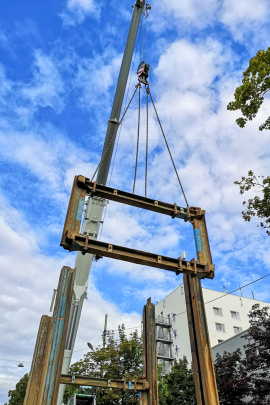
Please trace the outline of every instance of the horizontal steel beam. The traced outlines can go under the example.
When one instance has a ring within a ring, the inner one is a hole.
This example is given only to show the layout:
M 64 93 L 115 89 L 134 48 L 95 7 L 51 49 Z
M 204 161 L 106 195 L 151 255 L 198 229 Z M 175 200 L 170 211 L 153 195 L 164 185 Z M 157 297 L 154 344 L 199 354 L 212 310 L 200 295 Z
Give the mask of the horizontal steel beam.
M 117 379 L 109 379 L 89 377 L 79 376 L 65 375 L 61 375 L 60 383 L 65 384 L 89 386 L 97 387 L 112 388 L 116 388 L 126 390 L 133 390 L 144 391 L 149 389 L 149 382 L 144 379 L 133 379 L 132 381 L 128 381 Z
M 192 275 L 197 275 L 201 278 L 214 278 L 214 265 L 201 264 L 197 263 L 195 259 L 188 261 L 183 260 L 180 258 L 177 259 L 156 254 L 128 248 L 90 239 L 86 236 L 71 233 L 67 231 L 64 238 L 62 239 L 61 246 L 70 251 L 80 251 L 84 253 L 90 253 L 96 255 L 99 257 L 107 257 L 120 260 L 143 265 L 162 269 L 174 272 L 178 274 L 182 273 Z
M 171 204 L 148 198 L 130 193 L 109 187 L 97 184 L 96 182 L 92 182 L 87 178 L 81 175 L 75 177 L 75 180 L 77 187 L 84 189 L 88 195 L 95 196 L 106 199 L 118 202 L 132 206 L 167 215 L 173 218 L 177 217 L 183 219 L 187 221 L 189 218 L 189 209 L 177 206 L 177 204 Z

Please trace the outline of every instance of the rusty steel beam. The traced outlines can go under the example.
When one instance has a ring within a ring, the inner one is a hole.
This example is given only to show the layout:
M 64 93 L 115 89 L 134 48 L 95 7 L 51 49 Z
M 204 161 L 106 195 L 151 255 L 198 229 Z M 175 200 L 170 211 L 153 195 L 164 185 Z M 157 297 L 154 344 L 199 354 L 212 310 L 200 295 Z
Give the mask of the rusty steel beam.
M 194 371 L 194 378 L 195 382 L 197 405 L 218 405 L 219 401 L 211 349 L 206 316 L 202 291 L 201 282 L 198 277 L 192 277 L 188 275 L 184 275 L 184 285 L 189 329 L 192 357 L 192 363 Z M 206 224 L 204 211 L 198 211 L 189 219 L 193 226 L 194 236 L 198 263 L 209 266 L 213 266 L 211 253 Z M 213 274 L 208 278 L 213 278 Z
M 181 273 L 194 275 L 196 274 L 202 278 L 206 277 L 211 278 L 215 267 L 197 263 L 194 259 L 190 261 L 185 261 L 180 258 L 176 259 L 152 253 L 137 250 L 90 239 L 82 235 L 75 235 L 68 232 L 61 244 L 64 248 L 70 251 L 81 251 L 84 253 L 89 253 L 97 255 L 99 257 L 107 257 L 120 260 L 143 265 L 162 269 L 174 272 L 178 275 Z
M 66 217 L 62 237 L 62 241 L 67 231 L 77 234 L 80 230 L 85 199 L 86 195 L 86 191 L 77 185 L 77 176 L 75 176 L 71 193 Z
M 219 401 L 214 368 L 211 348 L 207 324 L 207 320 L 205 310 L 201 284 L 200 280 L 198 278 L 184 275 L 184 285 L 188 320 L 192 357 L 192 364 L 194 372 L 197 405 L 218 405 Z
M 149 383 L 144 379 L 138 378 L 134 378 L 130 381 L 121 379 L 110 379 L 90 377 L 70 375 L 61 375 L 60 383 L 64 384 L 79 385 L 99 387 L 110 388 L 120 389 L 127 390 L 133 390 L 144 391 L 149 389 Z
M 32 363 L 28 381 L 26 393 L 24 401 L 24 405 L 37 405 L 39 402 L 40 391 L 42 387 L 41 382 L 45 364 L 44 362 L 44 358 L 46 354 L 46 348 L 50 327 L 51 317 L 44 315 L 41 318 L 41 319 L 36 342 Z
M 203 210 L 201 215 L 193 216 L 190 220 L 190 221 L 193 225 L 194 236 L 198 262 L 202 264 L 212 264 L 212 259 L 209 241 L 208 235 L 205 218 L 204 212 Z
M 76 190 L 79 188 L 85 190 L 86 195 L 96 196 L 102 198 L 122 203 L 128 205 L 148 210 L 170 216 L 173 218 L 177 217 L 186 220 L 188 220 L 189 213 L 188 209 L 177 206 L 177 204 L 171 204 L 148 198 L 123 191 L 102 185 L 92 182 L 87 178 L 80 175 L 75 177 L 73 188 Z
M 156 342 L 156 334 L 155 311 L 155 306 L 151 302 L 151 298 L 149 298 L 143 310 L 143 354 L 144 352 L 143 361 L 143 369 L 144 375 L 149 383 L 149 389 L 146 393 L 146 396 L 143 392 L 140 398 L 140 405 L 159 405 L 158 388 L 157 359 Z
M 41 405 L 56 405 L 60 381 L 61 371 L 64 353 L 66 336 L 68 324 L 68 318 L 71 306 L 74 276 L 74 270 L 68 267 L 64 266 L 61 271 L 57 292 L 53 315 L 51 321 L 51 329 L 50 338 L 47 344 L 48 348 L 44 361 L 46 365 L 46 373 L 43 373 L 44 388 L 42 398 Z

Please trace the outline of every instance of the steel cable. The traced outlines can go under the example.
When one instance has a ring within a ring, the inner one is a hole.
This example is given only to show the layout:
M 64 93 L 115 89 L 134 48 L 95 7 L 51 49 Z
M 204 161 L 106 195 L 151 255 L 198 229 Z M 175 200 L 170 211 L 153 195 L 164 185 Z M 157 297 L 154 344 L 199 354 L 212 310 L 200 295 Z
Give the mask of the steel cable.
M 146 150 L 145 167 L 145 197 L 147 197 L 147 180 L 148 162 L 148 138 L 149 140 L 148 131 L 149 124 L 148 115 L 148 110 L 149 112 L 148 105 L 148 94 L 146 91 Z
M 91 183 L 92 182 L 94 178 L 97 173 L 98 170 L 110 147 L 112 142 L 115 138 L 115 136 L 112 136 L 108 144 L 106 149 L 102 155 L 99 163 L 91 179 Z M 122 117 L 121 119 L 117 124 L 117 130 L 121 124 L 132 101 L 134 97 L 139 86 L 139 85 L 134 86 L 136 87 L 134 92 L 128 105 L 124 112 Z
M 184 197 L 187 206 L 189 209 L 189 205 L 183 188 L 179 175 L 177 171 L 176 166 L 169 147 L 164 131 L 160 120 L 154 103 L 149 87 L 148 88 L 149 94 L 155 111 L 160 127 L 161 131 L 167 147 L 168 152 L 170 156 L 178 181 Z
M 138 123 L 137 140 L 136 154 L 135 167 L 134 179 L 133 186 L 133 195 L 135 191 L 136 180 L 137 174 L 138 158 L 139 146 L 140 128 L 140 109 L 141 99 L 140 95 L 141 91 L 141 86 L 139 83 L 139 97 L 138 114 Z

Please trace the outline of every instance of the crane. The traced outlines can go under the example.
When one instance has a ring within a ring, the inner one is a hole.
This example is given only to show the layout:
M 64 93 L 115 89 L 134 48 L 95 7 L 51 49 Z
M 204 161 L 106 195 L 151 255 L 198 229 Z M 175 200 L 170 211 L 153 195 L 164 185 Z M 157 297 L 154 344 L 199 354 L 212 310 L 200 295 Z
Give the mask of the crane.
M 143 0 L 136 0 L 133 9 L 132 17 L 120 71 L 111 113 L 108 123 L 106 135 L 102 153 L 102 157 L 106 153 L 106 159 L 102 159 L 98 171 L 96 183 L 106 185 L 110 167 L 118 126 L 131 63 L 138 30 L 142 13 L 145 9 L 147 14 L 151 6 Z M 78 252 L 75 263 L 76 273 L 74 283 L 73 295 L 68 328 L 66 344 L 62 369 L 62 374 L 67 374 L 69 369 L 83 305 L 87 292 L 89 276 L 93 259 L 93 254 L 82 255 L 82 253 Z M 89 199 L 86 206 L 84 222 L 82 232 L 90 238 L 97 239 L 99 233 L 100 223 L 104 208 L 106 204 L 105 200 L 93 197 Z M 57 405 L 61 405 L 64 393 L 65 386 L 61 385 L 60 387 Z

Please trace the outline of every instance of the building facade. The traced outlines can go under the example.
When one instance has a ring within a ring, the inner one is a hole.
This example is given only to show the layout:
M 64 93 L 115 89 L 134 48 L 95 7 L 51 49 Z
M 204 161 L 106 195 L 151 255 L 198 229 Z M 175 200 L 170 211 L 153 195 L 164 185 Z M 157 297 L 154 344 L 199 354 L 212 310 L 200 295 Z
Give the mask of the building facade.
M 167 374 L 170 370 L 174 360 L 186 356 L 190 364 L 191 362 L 191 355 L 189 335 L 184 289 L 182 284 L 156 305 L 157 345 L 157 351 L 158 363 L 163 365 L 162 374 Z M 203 293 L 211 347 L 213 347 L 232 337 L 237 335 L 249 327 L 249 320 L 248 315 L 253 305 L 258 303 L 262 307 L 269 306 L 269 303 L 234 295 L 203 288 Z

